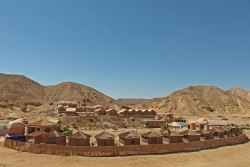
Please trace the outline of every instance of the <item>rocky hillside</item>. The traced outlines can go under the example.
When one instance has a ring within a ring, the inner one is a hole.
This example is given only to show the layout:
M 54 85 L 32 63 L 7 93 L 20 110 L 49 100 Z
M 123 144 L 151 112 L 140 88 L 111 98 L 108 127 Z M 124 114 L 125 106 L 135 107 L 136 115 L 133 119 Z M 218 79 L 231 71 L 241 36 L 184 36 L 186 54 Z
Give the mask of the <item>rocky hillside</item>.
M 250 105 L 249 92 L 241 89 L 232 89 L 228 91 L 225 91 L 213 86 L 193 86 L 177 91 L 171 94 L 170 96 L 166 97 L 153 99 L 145 103 L 136 106 L 136 108 L 143 109 L 154 109 L 160 112 L 172 112 L 178 115 L 211 115 L 228 114 L 232 115 L 245 114 L 250 114 Z
M 209 115 L 232 114 L 230 115 L 246 114 L 250 115 L 250 92 L 242 89 L 236 88 L 226 91 L 220 89 L 212 86 L 192 86 L 175 92 L 167 97 L 157 98 L 150 100 L 146 99 L 125 99 L 115 100 L 92 88 L 77 83 L 69 82 L 65 82 L 57 85 L 49 86 L 44 86 L 24 76 L 16 75 L 0 74 L 0 117 L 13 116 L 13 117 L 22 116 L 25 114 L 28 116 L 43 113 L 50 113 L 50 111 L 55 111 L 56 106 L 53 103 L 61 100 L 74 101 L 81 105 L 89 105 L 93 106 L 98 104 L 102 105 L 106 108 L 111 108 L 120 109 L 125 106 L 141 109 L 153 109 L 159 112 L 173 112 L 177 115 Z
M 77 102 L 81 105 L 95 105 L 99 104 L 104 106 L 106 108 L 111 108 L 120 109 L 121 105 L 115 100 L 92 88 L 79 84 L 71 82 L 67 82 L 52 86 L 44 86 L 24 76 L 20 75 L 16 75 L 0 74 L 0 111 L 4 112 L 9 111 L 7 112 L 15 111 L 20 111 L 24 108 L 28 108 L 28 111 L 47 111 L 48 109 L 53 110 L 53 108 L 49 107 L 53 102 L 64 100 L 73 101 Z M 15 112 L 16 115 L 19 112 Z
M 131 108 L 135 107 L 135 106 L 140 104 L 143 103 L 144 103 L 150 100 L 151 99 L 145 99 L 131 98 L 121 98 L 116 100 L 125 106 L 127 106 Z
M 111 108 L 120 109 L 121 106 L 117 101 L 90 87 L 82 85 L 77 83 L 69 82 L 65 82 L 57 85 L 45 87 L 45 98 L 44 98 L 46 102 L 54 102 L 62 100 L 65 101 L 73 101 L 77 102 L 81 105 L 87 105 L 92 106 L 97 105 L 101 105 L 106 108 Z
M 43 86 L 36 82 L 31 80 L 24 76 L 18 75 L 14 75 L 0 74 L 0 101 L 1 107 L 7 106 L 18 106 L 20 107 L 24 105 L 31 104 L 38 106 L 44 103 L 44 99 L 45 93 L 44 86 Z
M 235 95 L 247 100 L 250 101 L 250 91 L 248 91 L 238 88 L 234 88 L 232 89 L 231 89 L 228 91 L 227 92 L 233 95 Z

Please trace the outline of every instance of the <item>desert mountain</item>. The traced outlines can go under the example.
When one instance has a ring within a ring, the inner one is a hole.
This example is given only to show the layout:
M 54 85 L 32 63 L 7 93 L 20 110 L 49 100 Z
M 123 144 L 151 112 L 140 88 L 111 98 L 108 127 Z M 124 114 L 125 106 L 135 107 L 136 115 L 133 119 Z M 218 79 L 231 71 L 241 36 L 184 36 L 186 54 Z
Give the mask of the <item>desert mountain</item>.
M 0 74 L 0 117 L 4 116 L 8 113 L 12 113 L 13 117 L 19 114 L 23 115 L 22 108 L 29 109 L 26 111 L 34 111 L 34 114 L 55 111 L 55 106 L 50 104 L 59 101 L 64 100 L 77 102 L 81 105 L 95 105 L 100 104 L 106 108 L 110 108 L 121 109 L 122 106 L 127 106 L 142 109 L 154 109 L 159 112 L 173 112 L 177 115 L 206 115 L 229 114 L 233 115 L 244 114 L 250 115 L 250 92 L 242 89 L 236 88 L 225 91 L 213 86 L 193 86 L 177 91 L 166 97 L 151 99 L 153 100 L 143 99 L 123 99 L 115 100 L 90 87 L 71 82 L 64 82 L 57 85 L 49 86 L 44 86 L 22 75 L 16 75 Z
M 44 98 L 45 94 L 44 87 L 38 83 L 27 78 L 27 77 L 20 75 L 14 75 L 0 74 L 0 103 L 4 108 L 4 105 L 8 106 L 17 106 L 21 107 L 21 106 L 29 104 L 40 105 L 44 102 Z
M 193 86 L 177 91 L 173 93 L 169 96 L 160 98 L 153 99 L 142 104 L 137 105 L 136 108 L 142 109 L 154 109 L 160 112 L 172 112 L 178 115 L 206 115 L 229 114 L 233 115 L 242 114 L 250 114 L 250 99 L 249 92 L 241 89 L 232 89 L 228 91 L 225 91 L 213 86 Z
M 29 106 L 33 109 L 39 110 L 40 109 L 47 110 L 43 108 L 54 102 L 65 100 L 78 102 L 81 105 L 95 105 L 99 104 L 104 106 L 106 108 L 114 108 L 118 109 L 122 106 L 113 99 L 94 89 L 77 83 L 69 82 L 65 82 L 57 85 L 51 86 L 44 86 L 24 76 L 20 75 L 16 75 L 0 74 L 0 109 L 18 110 L 18 106 L 20 108 Z M 39 108 L 33 108 L 37 106 Z
M 90 87 L 82 85 L 77 83 L 69 82 L 64 82 L 62 83 L 57 85 L 45 87 L 45 96 L 44 98 L 46 102 L 53 102 L 62 100 L 65 101 L 73 101 L 77 102 L 81 105 L 91 105 L 89 106 L 97 105 L 101 105 L 106 108 L 112 108 L 119 109 L 121 105 L 117 103 L 117 101 Z
M 132 98 L 121 98 L 116 100 L 125 106 L 127 106 L 131 108 L 135 107 L 135 106 L 140 104 L 143 103 L 144 103 L 150 100 L 151 99 L 146 99 Z
M 235 95 L 247 100 L 250 101 L 250 91 L 248 91 L 238 88 L 233 88 L 227 91 L 227 92 L 233 95 Z

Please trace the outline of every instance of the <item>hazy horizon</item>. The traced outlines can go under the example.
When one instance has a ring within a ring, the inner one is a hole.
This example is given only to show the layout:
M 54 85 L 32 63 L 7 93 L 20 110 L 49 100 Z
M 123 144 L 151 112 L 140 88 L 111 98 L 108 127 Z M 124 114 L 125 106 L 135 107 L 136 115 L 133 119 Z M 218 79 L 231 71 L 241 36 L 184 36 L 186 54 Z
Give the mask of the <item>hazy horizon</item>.
M 250 40 L 250 1 L 244 0 L 239 1 L 233 0 L 195 0 L 191 1 L 183 0 L 172 1 L 168 0 L 160 0 L 156 1 L 150 0 L 109 0 L 105 1 L 99 0 L 85 0 L 65 1 L 61 0 L 25 1 L 12 0 L 14 1 L 0 1 L 0 72 L 3 73 L 24 75 L 44 85 L 51 85 L 66 81 L 77 82 L 94 88 L 114 98 L 152 98 L 166 96 L 175 91 L 192 85 L 212 85 L 225 90 L 235 87 L 250 90 L 249 66 L 250 58 L 250 50 L 249 46 Z

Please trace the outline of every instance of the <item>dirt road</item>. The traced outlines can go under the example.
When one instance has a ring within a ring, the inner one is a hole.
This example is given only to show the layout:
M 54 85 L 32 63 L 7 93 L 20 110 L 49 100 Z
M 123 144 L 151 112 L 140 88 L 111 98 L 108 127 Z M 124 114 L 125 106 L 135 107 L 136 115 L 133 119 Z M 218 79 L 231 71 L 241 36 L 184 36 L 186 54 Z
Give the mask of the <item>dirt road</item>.
M 86 166 L 91 167 L 101 167 L 105 166 L 112 167 L 148 167 L 146 166 L 155 167 L 209 167 L 211 166 L 216 167 L 220 167 L 224 166 L 229 167 L 250 167 L 250 142 L 245 144 L 240 145 L 223 147 L 217 149 L 198 151 L 200 152 L 184 153 L 175 154 L 157 155 L 142 156 L 120 157 L 109 157 L 107 158 L 101 157 L 96 158 L 72 156 L 67 157 L 47 155 L 40 155 L 29 153 L 25 153 L 19 152 L 12 150 L 6 148 L 0 147 L 0 167 L 41 167 L 82 167 Z M 250 130 L 246 133 L 250 136 Z

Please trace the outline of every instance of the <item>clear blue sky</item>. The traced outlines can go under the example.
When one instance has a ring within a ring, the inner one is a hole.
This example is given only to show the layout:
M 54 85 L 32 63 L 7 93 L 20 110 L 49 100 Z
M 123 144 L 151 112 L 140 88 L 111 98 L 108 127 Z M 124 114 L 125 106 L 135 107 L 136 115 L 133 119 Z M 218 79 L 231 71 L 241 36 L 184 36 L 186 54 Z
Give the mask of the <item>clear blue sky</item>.
M 0 0 L 0 72 L 5 73 L 23 74 L 44 85 L 56 84 L 63 81 L 74 81 L 90 86 L 114 98 L 125 97 L 140 97 L 149 98 L 169 95 L 173 91 L 192 85 L 214 85 L 226 90 L 232 87 L 239 87 L 250 90 L 250 0 L 244 0 L 72 0 Z

